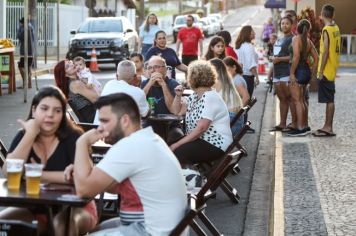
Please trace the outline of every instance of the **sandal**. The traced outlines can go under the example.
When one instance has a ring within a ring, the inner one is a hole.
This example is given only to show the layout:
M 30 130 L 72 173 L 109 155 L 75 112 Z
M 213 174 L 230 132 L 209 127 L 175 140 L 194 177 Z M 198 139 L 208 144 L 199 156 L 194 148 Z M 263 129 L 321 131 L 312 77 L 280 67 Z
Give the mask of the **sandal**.
M 336 134 L 331 132 L 326 131 L 319 129 L 312 133 L 313 136 L 318 137 L 331 137 L 336 136 Z
M 286 128 L 284 127 L 278 126 L 274 126 L 273 128 L 269 130 L 271 132 L 278 131 L 282 131 Z

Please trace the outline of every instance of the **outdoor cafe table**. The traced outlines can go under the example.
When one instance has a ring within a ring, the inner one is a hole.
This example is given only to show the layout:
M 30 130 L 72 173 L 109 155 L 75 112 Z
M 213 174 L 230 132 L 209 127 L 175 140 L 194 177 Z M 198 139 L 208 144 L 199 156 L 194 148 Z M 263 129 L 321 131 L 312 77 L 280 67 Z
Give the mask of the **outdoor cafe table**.
M 169 132 L 169 128 L 172 122 L 180 122 L 184 120 L 184 116 L 175 115 L 171 114 L 154 114 L 156 115 L 151 115 L 146 119 L 149 121 L 153 123 L 163 125 L 165 130 L 164 136 L 164 140 L 167 141 L 168 136 Z
M 80 198 L 75 196 L 75 191 L 74 186 L 70 185 L 54 184 L 50 184 L 47 186 L 47 190 L 41 188 L 40 195 L 30 195 L 26 194 L 25 182 L 23 181 L 21 182 L 21 186 L 19 191 L 11 191 L 7 189 L 6 179 L 0 177 L 0 205 L 5 206 L 24 207 L 28 208 L 33 207 L 43 207 L 48 210 L 47 214 L 49 218 L 50 230 L 50 235 L 54 235 L 53 220 L 52 207 L 61 207 L 66 206 L 66 220 L 65 224 L 66 236 L 69 232 L 69 227 L 72 207 L 83 207 L 93 199 L 85 198 Z

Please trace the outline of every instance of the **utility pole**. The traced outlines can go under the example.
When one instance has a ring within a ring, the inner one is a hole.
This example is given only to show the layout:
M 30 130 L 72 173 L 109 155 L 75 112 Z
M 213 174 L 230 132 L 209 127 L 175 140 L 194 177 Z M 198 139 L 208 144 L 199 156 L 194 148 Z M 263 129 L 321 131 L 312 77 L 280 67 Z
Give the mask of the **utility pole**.
M 37 34 L 38 30 L 37 15 L 37 0 L 29 0 L 29 16 L 30 16 L 29 20 L 31 25 L 32 25 L 34 33 L 34 40 L 33 44 L 34 48 L 33 57 L 33 64 L 34 68 L 37 68 L 37 45 L 38 39 Z
M 139 17 L 139 24 L 137 24 L 137 25 L 136 29 L 137 28 L 144 22 L 145 18 L 145 5 L 144 0 L 140 0 L 140 5 L 139 10 L 140 8 Z
M 30 46 L 28 43 L 28 35 L 29 37 L 28 26 L 29 8 L 29 4 L 28 0 L 25 0 L 24 3 L 24 71 L 25 69 L 24 76 L 23 80 L 24 79 L 23 83 L 24 89 L 24 103 L 27 103 L 28 81 L 28 47 Z

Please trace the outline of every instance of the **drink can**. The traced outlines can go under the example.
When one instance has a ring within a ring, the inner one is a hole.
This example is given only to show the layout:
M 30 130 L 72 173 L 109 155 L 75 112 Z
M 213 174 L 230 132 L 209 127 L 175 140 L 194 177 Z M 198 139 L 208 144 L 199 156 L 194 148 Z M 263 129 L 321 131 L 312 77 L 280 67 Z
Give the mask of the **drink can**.
M 154 113 L 155 105 L 155 98 L 153 97 L 149 97 L 148 100 L 149 107 L 151 111 L 151 113 Z

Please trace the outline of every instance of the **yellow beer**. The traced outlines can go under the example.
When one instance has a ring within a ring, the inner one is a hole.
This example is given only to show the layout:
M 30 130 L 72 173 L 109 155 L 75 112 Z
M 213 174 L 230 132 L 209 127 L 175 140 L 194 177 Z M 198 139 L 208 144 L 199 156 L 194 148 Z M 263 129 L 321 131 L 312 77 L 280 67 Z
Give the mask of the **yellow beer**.
M 20 184 L 22 171 L 21 169 L 19 170 L 9 171 L 8 169 L 7 174 L 7 185 L 9 190 L 19 190 L 20 186 Z
M 30 172 L 26 172 L 26 193 L 30 195 L 38 195 L 40 191 L 40 186 L 41 172 L 32 171 Z

